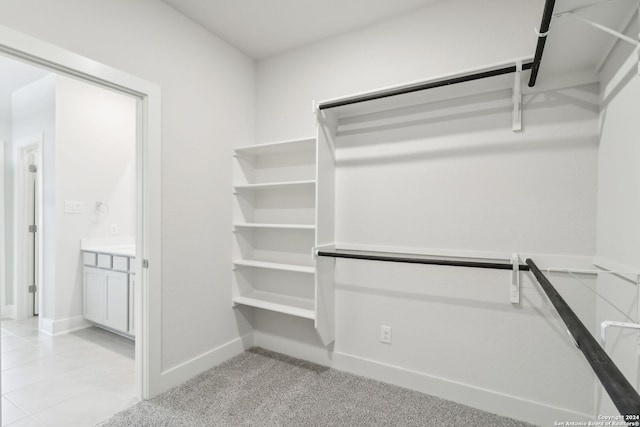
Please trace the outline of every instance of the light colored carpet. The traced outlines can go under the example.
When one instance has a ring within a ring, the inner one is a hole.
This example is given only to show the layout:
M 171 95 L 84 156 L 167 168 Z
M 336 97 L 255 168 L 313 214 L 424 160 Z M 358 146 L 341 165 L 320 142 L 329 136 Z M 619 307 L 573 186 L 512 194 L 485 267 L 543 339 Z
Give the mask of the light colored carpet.
M 143 401 L 99 424 L 100 427 L 143 426 L 182 426 L 186 427 L 213 426 L 319 426 L 454 426 L 467 425 L 500 427 L 505 426 L 530 426 L 528 424 L 406 389 L 338 371 L 261 349 L 253 348 L 244 353 L 151 400 Z

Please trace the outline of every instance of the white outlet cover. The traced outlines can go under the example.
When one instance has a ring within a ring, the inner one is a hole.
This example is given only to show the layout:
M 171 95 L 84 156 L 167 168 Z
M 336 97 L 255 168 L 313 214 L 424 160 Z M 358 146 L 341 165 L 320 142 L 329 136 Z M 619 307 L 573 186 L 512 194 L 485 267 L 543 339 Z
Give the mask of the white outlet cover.
M 380 340 L 382 343 L 391 344 L 392 340 L 392 327 L 382 325 L 380 331 Z

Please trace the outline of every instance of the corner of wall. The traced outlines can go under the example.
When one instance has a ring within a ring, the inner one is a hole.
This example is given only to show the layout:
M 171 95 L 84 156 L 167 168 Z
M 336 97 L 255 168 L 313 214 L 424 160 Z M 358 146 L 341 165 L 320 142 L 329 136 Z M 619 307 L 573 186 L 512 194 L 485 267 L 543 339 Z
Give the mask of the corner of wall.
M 246 334 L 230 341 L 178 365 L 162 372 L 159 382 L 153 390 L 158 394 L 163 393 L 216 366 L 242 353 L 246 350 L 254 346 L 254 335 L 252 331 Z

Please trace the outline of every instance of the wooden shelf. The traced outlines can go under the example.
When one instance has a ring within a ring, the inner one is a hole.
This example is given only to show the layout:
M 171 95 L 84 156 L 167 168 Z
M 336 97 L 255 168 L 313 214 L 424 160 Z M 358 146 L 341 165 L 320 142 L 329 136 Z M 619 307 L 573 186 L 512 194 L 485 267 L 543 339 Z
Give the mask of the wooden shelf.
M 254 291 L 245 295 L 232 298 L 233 303 L 243 305 L 254 307 L 295 316 L 315 320 L 314 302 L 311 300 L 286 296 L 272 293 Z
M 236 148 L 234 151 L 236 156 L 272 155 L 305 150 L 315 150 L 315 137 L 311 137 L 309 138 L 297 139 L 265 144 L 254 145 Z
M 237 185 L 233 188 L 237 191 L 250 190 L 274 190 L 296 188 L 308 188 L 310 189 L 315 188 L 316 182 L 315 180 L 305 180 L 301 181 L 295 181 L 275 182 L 271 183 L 249 184 Z
M 315 273 L 315 268 L 312 266 L 308 266 L 292 264 L 288 264 L 253 260 L 235 259 L 237 260 L 233 260 L 233 264 L 237 266 L 241 266 L 267 269 L 278 270 L 302 273 L 313 274 Z
M 305 230 L 315 230 L 315 226 L 306 224 L 278 224 L 256 223 L 234 223 L 234 228 L 247 228 L 280 229 Z

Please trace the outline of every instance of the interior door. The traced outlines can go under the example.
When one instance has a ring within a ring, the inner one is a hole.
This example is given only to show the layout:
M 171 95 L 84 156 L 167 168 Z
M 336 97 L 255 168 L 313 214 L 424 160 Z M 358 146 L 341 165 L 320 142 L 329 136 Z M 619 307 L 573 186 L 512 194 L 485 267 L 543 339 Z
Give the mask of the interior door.
M 38 160 L 39 154 L 37 149 L 29 151 L 25 159 L 26 177 L 26 210 L 28 229 L 28 234 L 26 249 L 26 272 L 25 276 L 27 289 L 29 296 L 27 300 L 28 308 L 28 315 L 38 316 L 39 312 L 39 285 L 38 280 L 39 274 L 38 270 L 39 262 L 39 225 L 38 220 L 39 216 L 38 177 L 39 169 Z

